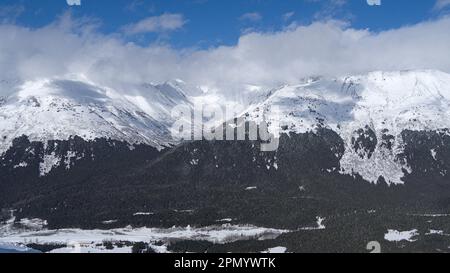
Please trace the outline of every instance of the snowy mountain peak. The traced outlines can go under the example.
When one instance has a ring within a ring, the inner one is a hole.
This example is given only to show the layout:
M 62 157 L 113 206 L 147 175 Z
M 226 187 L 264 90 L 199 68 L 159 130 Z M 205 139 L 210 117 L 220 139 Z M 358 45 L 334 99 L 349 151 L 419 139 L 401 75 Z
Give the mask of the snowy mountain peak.
M 265 120 L 269 122 L 269 130 L 276 134 L 293 132 L 298 133 L 303 133 L 326 127 L 338 133 L 345 142 L 346 150 L 341 160 L 341 172 L 351 174 L 359 174 L 365 179 L 376 183 L 381 177 L 389 183 L 399 184 L 403 182 L 402 178 L 409 168 L 399 157 L 403 150 L 404 146 L 401 134 L 404 130 L 442 130 L 450 128 L 450 75 L 439 71 L 425 71 L 375 72 L 364 75 L 346 77 L 337 79 L 320 78 L 293 86 L 285 86 L 271 93 L 266 100 L 249 108 L 250 119 L 260 121 Z M 358 149 L 361 142 L 372 145 L 372 149 Z M 382 141 L 387 139 L 392 143 L 387 144 Z
M 189 103 L 188 98 L 180 94 L 167 93 L 167 89 L 162 91 L 157 87 L 147 93 L 156 94 L 156 97 L 142 97 L 142 101 L 134 100 L 132 96 L 127 97 L 109 88 L 97 86 L 85 81 L 70 79 L 42 79 L 27 82 L 20 86 L 17 91 L 2 100 L 0 107 L 0 152 L 3 152 L 9 148 L 13 139 L 25 135 L 34 141 L 64 140 L 76 135 L 88 140 L 102 137 L 126 141 L 130 143 L 145 143 L 158 148 L 168 145 L 172 140 L 167 127 L 171 122 L 169 114 L 172 106 L 179 103 Z M 151 106 L 147 109 L 139 104 Z

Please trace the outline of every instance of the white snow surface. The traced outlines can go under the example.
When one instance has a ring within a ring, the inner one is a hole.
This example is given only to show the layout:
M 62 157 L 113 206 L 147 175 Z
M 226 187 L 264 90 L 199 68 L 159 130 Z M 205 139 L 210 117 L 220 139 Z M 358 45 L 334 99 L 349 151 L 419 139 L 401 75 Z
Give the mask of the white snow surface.
M 50 172 L 53 168 L 59 166 L 61 160 L 62 159 L 57 156 L 56 156 L 55 152 L 50 153 L 52 154 L 48 154 L 44 155 L 43 159 L 43 163 L 42 161 L 39 166 L 40 176 L 44 176 Z
M 74 251 L 89 252 L 131 252 L 131 248 L 120 248 L 109 251 L 102 246 L 102 242 L 148 242 L 156 252 L 166 252 L 166 248 L 168 243 L 173 240 L 195 240 L 208 241 L 217 244 L 221 244 L 250 239 L 265 240 L 269 238 L 273 239 L 285 233 L 292 232 L 289 230 L 267 228 L 250 225 L 239 225 L 223 224 L 205 227 L 175 227 L 163 229 L 161 228 L 150 228 L 146 227 L 136 228 L 129 226 L 122 228 L 103 230 L 64 229 L 54 230 L 46 229 L 47 221 L 40 219 L 23 219 L 17 221 L 13 211 L 10 211 L 10 219 L 0 223 L 0 245 L 9 245 L 22 246 L 30 243 L 43 244 L 66 244 L 66 248 L 55 250 L 55 252 L 70 252 Z M 156 242 L 164 242 L 163 246 L 151 245 Z M 114 219 L 103 223 L 115 223 Z
M 0 244 L 0 253 L 2 253 L 2 251 L 7 252 L 14 252 L 23 253 L 32 252 L 33 250 L 27 247 L 21 246 L 23 245 L 11 244 Z
M 166 245 L 172 240 L 199 240 L 208 241 L 213 243 L 220 244 L 242 240 L 254 239 L 263 240 L 266 238 L 275 238 L 284 233 L 290 232 L 289 230 L 285 230 L 257 227 L 249 225 L 234 225 L 226 224 L 201 228 L 185 227 L 175 227 L 167 229 L 151 228 L 134 228 L 130 226 L 123 228 L 107 230 L 91 230 L 71 229 L 49 230 L 45 229 L 35 230 L 36 229 L 28 230 L 27 227 L 20 229 L 13 228 L 12 223 L 7 223 L 0 230 L 0 245 L 25 245 L 29 243 L 48 244 L 67 244 L 66 248 L 58 249 L 54 252 L 108 252 L 104 247 L 98 245 L 104 242 L 146 242 L 150 243 L 162 241 L 166 244 L 162 246 L 153 246 L 157 252 L 166 252 Z M 112 252 L 131 252 L 130 248 L 115 248 Z
M 261 252 L 264 253 L 281 254 L 286 253 L 287 249 L 286 247 L 272 247 L 274 248 L 270 248 L 265 251 Z

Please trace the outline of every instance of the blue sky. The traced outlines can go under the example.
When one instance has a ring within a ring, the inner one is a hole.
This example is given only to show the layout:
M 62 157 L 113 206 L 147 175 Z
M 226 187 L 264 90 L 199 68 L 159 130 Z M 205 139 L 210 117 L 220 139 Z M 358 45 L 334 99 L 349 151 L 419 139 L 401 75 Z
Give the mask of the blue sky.
M 170 29 L 160 29 L 156 27 L 146 32 L 142 32 L 125 35 L 125 39 L 141 44 L 160 42 L 168 43 L 176 48 L 190 47 L 205 48 L 221 45 L 233 45 L 242 34 L 250 31 L 269 32 L 279 31 L 294 23 L 302 25 L 317 21 L 323 21 L 331 19 L 343 20 L 352 27 L 358 29 L 369 29 L 376 32 L 399 27 L 433 19 L 445 13 L 450 1 L 446 0 L 422 0 L 418 1 L 404 0 L 382 0 L 381 6 L 369 6 L 365 0 L 206 0 L 81 0 L 81 6 L 69 6 L 65 0 L 0 0 L 0 20 L 11 23 L 34 28 L 42 27 L 54 21 L 65 12 L 70 11 L 75 18 L 86 17 L 99 20 L 101 24 L 100 31 L 106 34 L 124 32 L 124 26 L 135 24 L 142 20 L 167 14 L 178 15 L 179 24 Z M 435 7 L 439 1 L 441 3 L 440 8 Z

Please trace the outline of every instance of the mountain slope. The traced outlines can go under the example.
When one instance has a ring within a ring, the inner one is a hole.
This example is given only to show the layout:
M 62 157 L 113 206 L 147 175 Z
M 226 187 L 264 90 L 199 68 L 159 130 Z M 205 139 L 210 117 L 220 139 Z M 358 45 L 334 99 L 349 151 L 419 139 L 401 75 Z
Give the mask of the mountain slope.
M 450 125 L 450 74 L 435 71 L 406 71 L 402 72 L 375 72 L 360 76 L 355 76 L 337 79 L 316 79 L 297 86 L 285 86 L 271 93 L 267 100 L 249 108 L 249 120 L 259 121 L 266 120 L 269 124 L 269 130 L 276 134 L 293 132 L 298 133 L 314 131 L 318 128 L 328 128 L 338 133 L 345 143 L 345 152 L 341 160 L 341 172 L 351 174 L 358 174 L 368 181 L 376 182 L 383 178 L 387 183 L 402 184 L 405 173 L 410 172 L 410 168 L 401 157 L 404 150 L 404 145 L 401 134 L 404 130 L 421 131 L 440 131 L 446 133 Z
M 170 111 L 174 106 L 179 104 L 190 105 L 189 99 L 180 88 L 171 83 L 160 85 L 144 84 L 134 87 L 130 95 L 122 95 L 109 88 L 97 86 L 85 80 L 75 79 L 45 79 L 25 83 L 0 101 L 0 153 L 5 152 L 11 145 L 14 139 L 23 135 L 29 137 L 31 141 L 66 140 L 73 136 L 79 136 L 86 140 L 92 140 L 98 138 L 107 138 L 126 141 L 131 144 L 144 143 L 154 147 L 161 148 L 169 145 L 174 142 L 168 129 L 173 122 L 170 116 Z

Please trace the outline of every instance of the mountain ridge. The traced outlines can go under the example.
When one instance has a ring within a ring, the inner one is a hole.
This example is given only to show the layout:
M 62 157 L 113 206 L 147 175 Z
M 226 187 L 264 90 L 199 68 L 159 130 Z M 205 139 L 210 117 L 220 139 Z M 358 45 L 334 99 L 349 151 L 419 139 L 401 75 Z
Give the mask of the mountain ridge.
M 246 91 L 259 93 L 259 97 L 246 107 L 244 118 L 248 121 L 259 122 L 268 122 L 269 131 L 277 135 L 284 134 L 314 132 L 321 127 L 335 131 L 343 140 L 345 151 L 340 158 L 340 173 L 362 176 L 365 180 L 374 183 L 383 180 L 390 184 L 404 184 L 404 177 L 412 171 L 402 155 L 405 147 L 402 137 L 403 130 L 422 131 L 434 131 L 447 134 L 450 127 L 450 74 L 433 70 L 413 70 L 415 71 L 376 72 L 360 75 L 335 78 L 316 77 L 308 79 L 297 85 L 286 85 L 266 91 L 254 86 Z M 130 87 L 126 94 L 121 94 L 110 88 L 96 86 L 85 78 L 79 76 L 68 79 L 49 79 L 27 82 L 0 104 L 0 153 L 7 151 L 14 139 L 25 135 L 32 141 L 40 141 L 47 145 L 47 141 L 64 140 L 77 136 L 89 141 L 100 138 L 122 141 L 130 143 L 130 149 L 137 144 L 145 144 L 161 149 L 180 143 L 171 133 L 170 128 L 174 120 L 170 115 L 171 108 L 181 104 L 192 109 L 198 101 L 206 104 L 215 102 L 208 99 L 211 94 L 203 93 L 202 89 L 177 80 L 159 84 L 148 83 Z M 44 175 L 51 170 L 51 165 L 61 165 L 63 158 L 56 159 L 50 153 L 43 157 Z M 430 155 L 436 158 L 436 152 L 430 151 Z
M 266 100 L 250 108 L 248 120 L 259 122 L 268 121 L 270 132 L 276 135 L 314 131 L 318 128 L 328 128 L 338 133 L 345 143 L 345 153 L 341 160 L 341 172 L 349 174 L 360 174 L 368 181 L 375 183 L 382 178 L 389 183 L 402 184 L 404 175 L 410 171 L 410 167 L 399 157 L 404 149 L 401 133 L 405 130 L 446 132 L 450 125 L 450 75 L 439 71 L 421 70 L 421 71 L 375 72 L 360 76 L 345 77 L 333 79 L 318 79 L 294 86 L 284 86 L 271 94 Z

